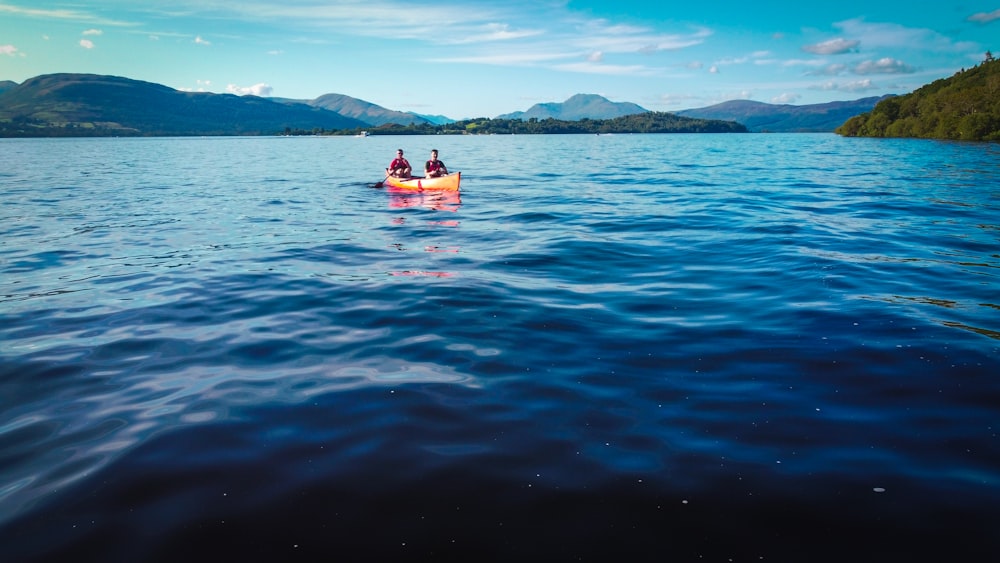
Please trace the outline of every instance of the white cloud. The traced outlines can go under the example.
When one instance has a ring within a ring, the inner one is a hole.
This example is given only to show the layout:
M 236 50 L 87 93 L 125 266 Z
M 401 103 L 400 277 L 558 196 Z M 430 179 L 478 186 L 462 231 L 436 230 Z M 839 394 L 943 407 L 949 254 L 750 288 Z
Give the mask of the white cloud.
M 793 103 L 801 98 L 799 94 L 786 93 L 781 94 L 770 99 L 771 103 L 776 104 L 789 104 Z
M 82 34 L 86 36 L 95 35 L 99 36 L 103 34 L 103 31 L 99 29 L 86 29 Z
M 598 63 L 603 60 L 603 53 L 600 51 L 596 51 L 587 57 L 588 62 Z
M 263 97 L 270 96 L 274 89 L 269 85 L 265 83 L 259 83 L 255 85 L 247 87 L 243 87 L 232 84 L 229 84 L 226 89 L 226 92 L 242 96 L 245 95 L 251 95 Z
M 717 66 L 716 65 L 712 65 L 709 69 L 709 73 L 716 74 L 720 73 L 719 72 L 719 70 Z
M 208 41 L 204 39 L 199 35 L 195 37 L 194 43 L 207 46 L 211 45 L 211 42 Z
M 857 81 L 847 82 L 840 84 L 832 81 L 809 87 L 815 90 L 853 92 L 861 92 L 879 89 L 869 78 Z
M 985 24 L 1000 19 L 1000 8 L 991 12 L 986 13 L 986 12 L 974 14 L 968 18 L 968 22 L 969 21 Z
M 267 52 L 268 55 L 274 56 L 278 56 L 284 54 L 284 50 L 272 50 Z
M 916 72 L 914 68 L 901 61 L 887 57 L 874 61 L 865 61 L 858 64 L 852 69 L 855 74 L 863 75 L 874 74 L 908 74 Z
M 92 41 L 86 39 L 82 39 L 79 43 L 80 46 L 86 49 L 92 49 L 96 46 L 95 45 Z
M 19 50 L 13 45 L 0 45 L 0 54 L 11 56 L 14 56 Z
M 815 44 L 802 46 L 802 51 L 820 55 L 831 55 L 847 53 L 856 49 L 861 42 L 857 40 L 850 40 L 839 38 Z

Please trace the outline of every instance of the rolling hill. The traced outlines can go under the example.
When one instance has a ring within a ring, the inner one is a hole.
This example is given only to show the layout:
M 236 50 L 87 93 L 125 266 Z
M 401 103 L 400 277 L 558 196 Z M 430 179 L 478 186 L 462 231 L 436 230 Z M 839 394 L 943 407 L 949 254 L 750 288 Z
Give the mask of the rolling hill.
M 365 127 L 365 123 L 331 111 L 302 104 L 286 104 L 252 96 L 183 92 L 161 85 L 121 77 L 86 74 L 51 74 L 36 77 L 0 92 L 0 136 L 88 136 L 111 135 L 134 136 L 211 135 L 261 135 L 293 130 L 341 129 Z
M 736 121 L 745 125 L 752 132 L 832 132 L 850 118 L 859 114 L 869 111 L 881 100 L 889 96 L 882 97 L 869 97 L 851 101 L 843 101 L 806 105 L 770 104 L 747 100 L 734 100 L 703 108 L 683 110 L 674 113 L 681 116 Z
M 295 100 L 280 98 L 268 98 L 283 103 L 297 103 L 332 111 L 341 115 L 355 119 L 374 127 L 391 123 L 403 125 L 431 123 L 432 121 L 415 114 L 387 109 L 383 107 L 366 101 L 341 94 L 330 93 L 311 100 Z

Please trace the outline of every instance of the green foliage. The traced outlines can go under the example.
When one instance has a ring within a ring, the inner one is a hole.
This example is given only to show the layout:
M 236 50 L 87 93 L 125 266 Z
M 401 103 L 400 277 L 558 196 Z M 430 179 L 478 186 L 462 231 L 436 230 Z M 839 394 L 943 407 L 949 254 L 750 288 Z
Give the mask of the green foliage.
M 961 71 L 949 78 L 937 80 L 906 95 L 882 100 L 871 111 L 854 117 L 835 130 L 842 136 L 930 138 L 975 141 L 1000 141 L 1000 62 L 988 52 L 984 61 L 975 67 Z

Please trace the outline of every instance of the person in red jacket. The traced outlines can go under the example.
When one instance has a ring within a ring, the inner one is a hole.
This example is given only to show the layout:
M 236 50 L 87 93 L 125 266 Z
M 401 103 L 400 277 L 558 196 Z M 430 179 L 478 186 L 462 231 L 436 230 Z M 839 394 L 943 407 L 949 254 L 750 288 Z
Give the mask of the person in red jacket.
M 424 170 L 426 178 L 438 177 L 448 175 L 448 171 L 443 161 L 438 160 L 438 153 L 437 149 L 433 149 L 430 156 L 430 160 L 426 161 Z
M 400 178 L 410 178 L 412 170 L 410 163 L 404 158 L 404 152 L 402 149 L 398 149 L 396 158 L 392 160 L 391 164 L 386 170 L 386 175 Z

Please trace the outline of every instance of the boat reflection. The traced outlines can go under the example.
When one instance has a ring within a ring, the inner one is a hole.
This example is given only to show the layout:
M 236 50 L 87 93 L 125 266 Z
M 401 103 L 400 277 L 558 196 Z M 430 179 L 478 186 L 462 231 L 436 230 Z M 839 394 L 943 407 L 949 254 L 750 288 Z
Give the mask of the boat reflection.
M 422 207 L 434 210 L 456 212 L 461 206 L 460 192 L 456 190 L 428 190 L 420 191 L 388 187 L 387 191 L 390 198 L 390 208 Z
M 390 208 L 412 208 L 421 207 L 433 210 L 455 212 L 461 207 L 459 190 L 417 190 L 386 187 L 390 199 L 389 204 Z M 425 277 L 448 278 L 456 275 L 451 271 L 432 269 L 409 269 L 388 272 L 391 276 L 408 277 Z M 423 251 L 441 257 L 426 263 L 429 265 L 440 265 L 440 259 L 447 260 L 446 255 L 460 253 L 460 246 L 445 244 L 424 244 Z M 424 217 L 419 223 L 450 230 L 459 226 L 460 222 L 454 219 L 428 220 Z M 407 217 L 393 217 L 392 224 L 402 226 L 407 224 Z M 410 251 L 410 247 L 402 243 L 390 245 L 401 251 Z M 450 235 L 445 235 L 450 243 Z

